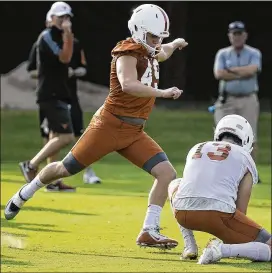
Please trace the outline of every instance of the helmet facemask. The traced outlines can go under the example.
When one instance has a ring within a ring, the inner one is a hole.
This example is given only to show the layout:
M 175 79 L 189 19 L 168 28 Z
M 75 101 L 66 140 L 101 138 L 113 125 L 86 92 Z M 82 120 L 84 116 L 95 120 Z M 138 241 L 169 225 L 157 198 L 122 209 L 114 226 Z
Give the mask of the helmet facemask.
M 229 142 L 229 140 L 234 144 L 238 145 L 242 147 L 243 146 L 241 138 L 240 138 L 236 135 L 232 133 L 227 132 L 220 134 L 218 137 L 218 141 L 224 141 L 222 140 L 227 139 Z
M 140 43 L 148 50 L 149 54 L 153 57 L 158 53 L 159 53 L 161 46 L 162 43 L 164 38 L 158 36 L 153 33 L 145 31 L 143 31 L 143 38 L 141 39 L 137 37 L 134 38 L 135 37 L 131 36 L 139 43 Z M 152 36 L 154 35 L 154 36 L 159 38 L 158 42 L 155 47 L 152 47 L 152 46 L 148 44 L 148 34 Z

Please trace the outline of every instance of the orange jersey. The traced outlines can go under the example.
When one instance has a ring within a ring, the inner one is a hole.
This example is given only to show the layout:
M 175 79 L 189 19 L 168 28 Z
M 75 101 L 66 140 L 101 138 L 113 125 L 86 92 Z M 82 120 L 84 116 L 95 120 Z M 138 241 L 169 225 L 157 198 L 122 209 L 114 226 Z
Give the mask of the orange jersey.
M 137 65 L 136 67 L 138 75 L 138 80 L 142 82 L 143 84 L 157 88 L 159 80 L 159 65 L 157 60 L 149 56 L 147 51 L 145 47 L 140 44 L 138 44 L 131 38 L 126 39 L 126 40 L 119 42 L 116 46 L 112 51 L 112 57 L 110 77 L 110 92 L 104 104 L 104 108 L 113 114 L 123 116 L 140 118 L 147 119 L 152 109 L 155 102 L 155 97 L 137 97 L 124 92 L 123 91 L 117 76 L 116 66 L 116 62 L 118 57 L 126 55 L 132 56 L 137 58 Z

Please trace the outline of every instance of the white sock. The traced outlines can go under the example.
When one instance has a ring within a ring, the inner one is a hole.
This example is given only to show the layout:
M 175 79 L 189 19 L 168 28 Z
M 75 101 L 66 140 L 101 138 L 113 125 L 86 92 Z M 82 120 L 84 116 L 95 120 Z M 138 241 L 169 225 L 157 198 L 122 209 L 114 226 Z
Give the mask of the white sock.
M 188 248 L 193 245 L 196 246 L 196 243 L 194 235 L 192 230 L 188 229 L 185 228 L 180 225 L 179 226 L 180 230 L 182 234 L 184 241 L 184 248 Z
M 271 260 L 271 250 L 269 245 L 263 243 L 257 242 L 248 242 L 250 243 L 238 244 L 223 244 L 221 248 L 222 256 L 222 258 L 228 258 L 233 257 L 246 258 L 255 261 L 261 261 L 266 262 Z
M 154 227 L 159 226 L 160 222 L 160 216 L 162 208 L 163 207 L 161 207 L 157 205 L 151 205 L 153 204 L 149 205 L 147 210 L 145 219 L 144 221 L 143 228 Z
M 30 199 L 34 194 L 37 191 L 41 188 L 45 186 L 47 186 L 41 182 L 38 176 L 35 177 L 35 178 L 22 189 L 20 193 L 21 197 L 26 200 Z
M 91 167 L 87 167 L 89 168 L 86 168 L 85 174 L 89 176 L 94 176 L 95 174 Z

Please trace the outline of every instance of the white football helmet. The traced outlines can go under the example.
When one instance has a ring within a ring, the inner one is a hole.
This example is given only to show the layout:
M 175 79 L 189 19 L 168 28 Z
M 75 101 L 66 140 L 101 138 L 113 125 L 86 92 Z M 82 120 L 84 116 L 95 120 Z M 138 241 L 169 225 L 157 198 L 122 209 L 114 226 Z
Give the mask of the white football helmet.
M 155 55 L 156 49 L 151 47 L 152 46 L 147 45 L 146 38 L 147 32 L 157 36 L 161 38 L 160 43 L 162 42 L 163 38 L 169 37 L 169 19 L 166 13 L 163 9 L 156 5 L 152 4 L 143 4 L 138 7 L 134 10 L 132 15 L 128 23 L 128 27 L 135 42 L 140 43 L 146 47 L 148 51 L 151 55 Z
M 236 115 L 232 114 L 234 115 L 228 115 L 222 118 L 218 123 L 215 129 L 214 134 L 214 139 L 215 141 L 219 141 L 222 134 L 227 132 L 232 134 L 238 137 L 242 142 L 242 146 L 247 152 L 251 153 L 251 152 L 253 148 L 252 146 L 254 141 L 254 136 L 252 128 L 248 121 L 240 115 Z

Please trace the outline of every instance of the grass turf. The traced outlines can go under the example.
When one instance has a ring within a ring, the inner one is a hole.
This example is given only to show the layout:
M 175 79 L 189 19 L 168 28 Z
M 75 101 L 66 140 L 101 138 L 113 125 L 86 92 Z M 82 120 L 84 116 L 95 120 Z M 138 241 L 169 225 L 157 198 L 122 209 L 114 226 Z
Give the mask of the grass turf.
M 94 169 L 104 182 L 100 185 L 83 185 L 82 180 L 82 173 L 70 178 L 66 179 L 67 183 L 78 187 L 76 193 L 46 193 L 41 190 L 26 205 L 16 219 L 8 222 L 4 219 L 3 210 L 7 201 L 24 182 L 17 165 L 19 161 L 31 158 L 38 150 L 42 144 L 37 126 L 38 118 L 36 112 L 2 111 L 1 134 L 1 265 L 2 272 L 17 272 L 21 271 L 44 272 L 122 272 L 247 272 L 258 272 L 271 271 L 271 263 L 254 263 L 245 260 L 231 259 L 223 260 L 216 265 L 200 266 L 193 261 L 181 262 L 179 256 L 184 246 L 178 229 L 167 202 L 162 214 L 161 226 L 164 228 L 163 233 L 179 240 L 180 244 L 176 249 L 167 252 L 156 250 L 138 248 L 134 242 L 142 225 L 146 209 L 147 198 L 148 192 L 152 185 L 152 178 L 147 174 L 132 165 L 117 154 L 111 154 L 94 165 Z M 189 148 L 197 142 L 211 139 L 213 122 L 211 115 L 200 112 L 168 111 L 155 110 L 146 126 L 146 130 L 165 150 L 181 177 L 185 157 Z M 255 186 L 253 192 L 248 213 L 249 216 L 269 230 L 271 229 L 271 114 L 262 114 L 260 119 L 259 138 L 259 152 L 258 167 L 263 183 Z M 197 232 L 196 236 L 200 249 L 204 247 L 207 241 L 212 236 Z M 91 113 L 85 113 L 86 124 L 91 117 Z M 61 155 L 62 156 L 70 149 L 66 148 Z M 20 248 L 9 247 L 13 245 Z

